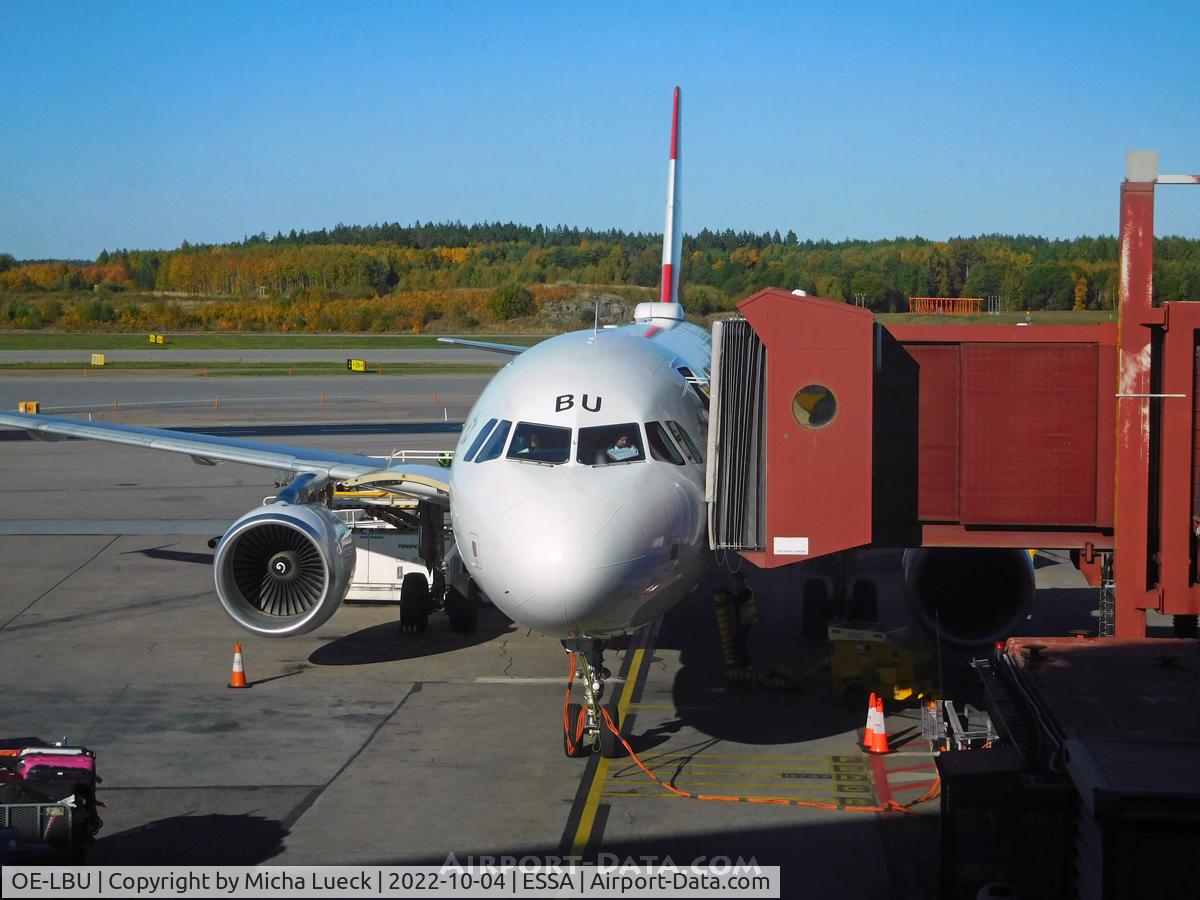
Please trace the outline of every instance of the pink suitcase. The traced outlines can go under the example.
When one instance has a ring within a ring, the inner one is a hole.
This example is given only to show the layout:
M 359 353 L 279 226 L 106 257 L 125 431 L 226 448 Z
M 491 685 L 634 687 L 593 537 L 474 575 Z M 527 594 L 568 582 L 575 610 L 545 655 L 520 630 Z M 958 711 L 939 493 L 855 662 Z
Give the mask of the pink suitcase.
M 94 755 L 87 751 L 80 753 L 69 753 L 52 752 L 54 748 L 38 748 L 48 752 L 22 753 L 18 768 L 18 773 L 21 778 L 27 778 L 31 769 L 37 766 L 44 766 L 56 769 L 79 769 L 90 773 L 94 778 L 95 770 L 95 760 Z

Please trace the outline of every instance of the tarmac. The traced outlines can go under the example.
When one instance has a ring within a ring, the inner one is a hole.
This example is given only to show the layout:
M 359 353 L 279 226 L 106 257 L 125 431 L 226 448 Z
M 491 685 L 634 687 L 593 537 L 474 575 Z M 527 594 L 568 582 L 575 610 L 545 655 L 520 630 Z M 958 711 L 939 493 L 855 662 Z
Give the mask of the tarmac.
M 232 348 L 201 350 L 164 348 L 160 349 L 103 349 L 107 362 L 147 362 L 152 361 L 205 364 L 218 362 L 267 363 L 344 362 L 350 358 L 364 359 L 373 366 L 379 363 L 444 364 L 481 364 L 502 365 L 508 358 L 494 352 L 463 347 L 459 348 L 448 347 L 444 348 L 378 348 L 356 347 L 345 349 L 298 348 L 290 349 L 248 349 Z M 92 350 L 57 349 L 53 350 L 0 350 L 0 363 L 77 363 L 85 366 L 91 363 Z M 497 341 L 504 344 L 504 337 Z
M 21 401 L 38 401 L 45 415 L 90 413 L 99 420 L 128 421 L 154 426 L 177 425 L 212 427 L 233 423 L 388 423 L 392 425 L 439 421 L 461 422 L 490 377 L 477 375 L 393 376 L 367 374 L 360 376 L 205 377 L 172 371 L 91 370 L 86 377 L 75 371 L 0 374 L 0 409 L 15 410 Z
M 936 893 L 937 801 L 904 815 L 676 798 L 655 784 L 630 759 L 566 759 L 560 746 L 567 657 L 557 642 L 515 626 L 490 606 L 482 609 L 476 634 L 454 634 L 440 614 L 421 635 L 400 635 L 393 605 L 347 604 L 317 632 L 287 640 L 259 639 L 236 628 L 215 601 L 207 540 L 274 491 L 271 471 L 231 464 L 200 468 L 184 457 L 90 442 L 0 441 L 0 566 L 5 575 L 0 614 L 0 733 L 82 742 L 97 752 L 105 821 L 89 860 L 97 864 L 392 864 L 526 856 L 648 861 L 747 860 L 782 866 L 784 897 L 926 897 Z M 822 667 L 829 646 L 800 636 L 800 571 L 751 572 L 763 622 L 751 637 L 750 652 L 760 670 L 782 664 L 798 676 L 795 690 L 726 682 L 711 596 L 731 575 L 716 564 L 693 595 L 607 660 L 626 716 L 623 729 L 642 761 L 662 778 L 695 793 L 842 803 L 914 800 L 932 785 L 932 758 L 915 734 L 916 709 L 888 710 L 895 755 L 872 759 L 857 749 L 866 710 L 845 708 Z M 267 440 L 353 452 L 448 448 L 482 378 L 388 379 L 393 395 L 363 394 L 323 406 L 312 402 L 322 379 L 221 379 L 222 388 L 245 403 L 198 409 L 189 379 L 113 381 L 131 392 L 108 420 L 209 429 L 231 425 L 265 432 Z M 1038 570 L 1040 592 L 1028 633 L 1059 633 L 1092 625 L 1093 594 L 1061 559 L 1044 554 Z M 36 398 L 47 408 L 103 404 L 92 378 L 59 377 L 33 383 L 0 378 L 0 405 Z M 905 622 L 897 553 L 873 552 L 862 557 L 859 573 L 878 582 L 881 620 Z M 234 641 L 242 643 L 250 690 L 227 690 Z M 943 659 L 947 684 L 966 671 L 964 656 Z

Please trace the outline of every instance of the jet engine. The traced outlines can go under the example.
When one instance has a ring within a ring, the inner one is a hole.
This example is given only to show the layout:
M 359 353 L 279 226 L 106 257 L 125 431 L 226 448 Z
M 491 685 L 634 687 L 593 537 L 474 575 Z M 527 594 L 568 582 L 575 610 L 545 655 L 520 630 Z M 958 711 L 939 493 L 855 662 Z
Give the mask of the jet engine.
M 905 595 L 914 618 L 931 633 L 940 635 L 947 643 L 963 647 L 978 646 L 1007 638 L 1028 615 L 1034 595 L 1034 567 L 1029 553 L 1020 549 L 921 548 L 905 550 L 903 557 Z
M 256 634 L 275 637 L 300 635 L 313 630 L 328 620 L 347 595 L 355 566 L 355 548 L 348 528 L 323 505 L 278 502 L 255 509 L 235 522 L 218 543 L 213 564 L 217 595 L 226 611 L 239 625 Z

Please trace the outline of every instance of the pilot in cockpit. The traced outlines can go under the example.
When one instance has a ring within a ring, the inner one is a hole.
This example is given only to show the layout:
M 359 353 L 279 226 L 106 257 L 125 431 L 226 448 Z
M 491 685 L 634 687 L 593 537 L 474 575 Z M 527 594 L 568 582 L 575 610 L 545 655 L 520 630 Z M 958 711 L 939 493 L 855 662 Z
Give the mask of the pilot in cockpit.
M 628 460 L 639 455 L 639 450 L 633 443 L 628 434 L 622 434 L 606 452 L 606 457 L 609 462 L 620 462 Z
M 540 433 L 535 432 L 529 435 L 527 445 L 516 453 L 518 456 L 527 457 L 537 457 L 539 452 L 542 448 L 542 437 Z

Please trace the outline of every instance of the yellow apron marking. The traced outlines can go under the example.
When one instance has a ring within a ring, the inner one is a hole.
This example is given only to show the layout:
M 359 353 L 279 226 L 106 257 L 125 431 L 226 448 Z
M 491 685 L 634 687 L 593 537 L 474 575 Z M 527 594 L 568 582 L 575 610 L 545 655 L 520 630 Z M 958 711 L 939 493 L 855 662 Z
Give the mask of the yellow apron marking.
M 581 814 L 580 821 L 572 845 L 572 855 L 583 856 L 595 824 L 604 784 L 607 778 L 611 760 L 601 757 L 599 762 Z M 619 721 L 624 722 L 633 692 L 640 676 L 645 654 L 644 648 L 639 648 L 634 651 L 634 655 L 618 707 Z
M 689 792 L 697 792 L 693 789 L 700 787 L 754 787 L 771 788 L 780 791 L 796 790 L 800 785 L 790 786 L 786 781 L 780 780 L 767 782 L 717 781 L 680 781 L 675 783 L 676 788 Z M 803 784 L 804 791 L 837 792 L 837 786 L 832 783 L 827 785 L 815 784 Z M 659 788 L 658 793 L 666 793 Z M 610 792 L 613 786 L 609 786 Z
M 780 774 L 783 768 L 778 763 L 768 764 L 751 764 L 729 763 L 701 764 L 690 762 L 685 765 L 682 774 L 693 773 L 706 773 L 714 776 L 722 774 L 735 774 L 739 771 L 744 771 L 748 774 L 761 775 L 765 773 L 773 773 Z M 610 773 L 612 778 L 618 779 L 630 776 L 645 778 L 639 767 L 629 766 Z M 786 768 L 827 771 L 829 763 L 825 760 L 820 762 L 792 764 Z M 674 767 L 672 763 L 647 764 L 647 768 L 661 776 L 665 770 L 669 770 Z
M 714 768 L 718 771 L 697 772 L 693 770 L 705 764 L 689 763 L 674 785 L 682 791 L 728 796 L 775 797 L 822 803 L 837 802 L 845 806 L 877 805 L 877 798 L 863 760 L 859 757 L 834 756 L 828 757 L 801 758 L 799 765 L 793 760 L 788 768 L 808 771 L 786 771 L 778 763 L 763 765 L 748 765 L 739 763 L 713 764 L 704 768 Z M 671 799 L 684 799 L 655 787 L 620 787 L 622 777 L 634 777 L 643 774 L 633 766 L 618 772 L 609 771 L 609 784 L 603 786 L 600 797 L 614 799 L 642 799 L 660 797 Z M 738 781 L 738 777 L 759 779 L 778 773 L 778 781 Z M 748 794 L 745 788 L 767 789 Z M 691 780 L 693 775 L 710 780 Z M 727 776 L 729 780 L 716 780 L 722 776 Z
M 682 797 L 661 790 L 653 791 L 640 791 L 622 792 L 606 791 L 602 793 L 601 797 L 615 800 L 634 799 L 649 799 L 688 800 L 693 798 Z M 843 799 L 836 796 L 832 798 L 827 794 L 801 794 L 779 793 L 772 792 L 770 796 L 805 802 L 828 804 Z M 844 805 L 867 805 L 856 801 Z M 748 799 L 752 798 L 756 795 L 746 795 Z

